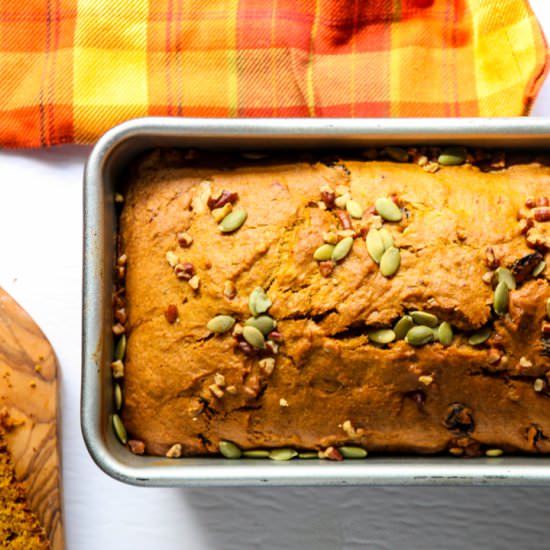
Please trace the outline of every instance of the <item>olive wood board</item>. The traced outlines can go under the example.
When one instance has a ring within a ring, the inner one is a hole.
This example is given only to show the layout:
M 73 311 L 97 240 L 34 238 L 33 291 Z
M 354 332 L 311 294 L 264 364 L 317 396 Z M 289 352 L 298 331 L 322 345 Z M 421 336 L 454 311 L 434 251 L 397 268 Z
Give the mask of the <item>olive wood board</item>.
M 18 425 L 6 434 L 6 440 L 14 460 L 16 478 L 25 485 L 30 506 L 47 533 L 52 550 L 63 550 L 61 475 L 57 419 L 58 415 L 58 392 L 57 361 L 52 347 L 36 323 L 4 290 L 0 287 L 0 410 L 7 409 L 10 418 Z

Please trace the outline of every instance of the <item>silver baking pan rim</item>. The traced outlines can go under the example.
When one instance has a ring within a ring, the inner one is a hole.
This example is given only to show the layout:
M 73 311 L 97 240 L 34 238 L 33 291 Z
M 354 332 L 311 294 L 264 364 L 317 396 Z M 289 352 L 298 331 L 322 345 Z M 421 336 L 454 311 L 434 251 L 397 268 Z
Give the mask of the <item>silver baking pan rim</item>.
M 112 352 L 111 309 L 112 269 L 115 237 L 114 192 L 117 180 L 129 159 L 147 149 L 157 146 L 250 150 L 331 148 L 336 149 L 392 144 L 456 144 L 505 148 L 550 149 L 550 118 L 462 119 L 208 119 L 149 117 L 126 122 L 110 130 L 100 138 L 89 156 L 84 175 L 84 235 L 81 427 L 89 453 L 100 468 L 115 479 L 135 485 L 162 486 L 322 485 L 521 485 L 550 484 L 550 456 L 503 456 L 496 458 L 459 459 L 443 456 L 376 456 L 358 461 L 335 462 L 316 460 L 295 460 L 283 463 L 250 459 L 196 458 L 170 459 L 134 456 L 117 442 L 110 428 L 112 389 L 109 364 Z

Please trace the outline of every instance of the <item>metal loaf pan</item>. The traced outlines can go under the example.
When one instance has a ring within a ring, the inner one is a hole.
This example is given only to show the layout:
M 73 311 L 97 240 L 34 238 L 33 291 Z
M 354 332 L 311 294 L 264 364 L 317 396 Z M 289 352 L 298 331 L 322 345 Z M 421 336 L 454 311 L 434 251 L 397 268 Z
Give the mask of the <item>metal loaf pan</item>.
M 107 132 L 96 144 L 87 162 L 84 181 L 83 363 L 81 421 L 84 438 L 91 456 L 102 470 L 119 480 L 132 484 L 153 486 L 260 485 L 361 485 L 462 484 L 521 485 L 550 482 L 550 457 L 512 457 L 461 459 L 443 456 L 431 457 L 408 456 L 370 457 L 366 460 L 337 462 L 309 460 L 295 460 L 282 463 L 265 460 L 228 460 L 220 458 L 186 458 L 177 460 L 133 455 L 116 441 L 111 429 L 110 418 L 113 406 L 110 364 L 112 354 L 111 299 L 115 233 L 114 191 L 128 161 L 145 150 L 160 146 L 171 146 L 231 150 L 341 148 L 393 144 L 457 144 L 505 148 L 550 149 L 550 119 L 242 119 L 204 119 L 144 118 L 126 122 Z

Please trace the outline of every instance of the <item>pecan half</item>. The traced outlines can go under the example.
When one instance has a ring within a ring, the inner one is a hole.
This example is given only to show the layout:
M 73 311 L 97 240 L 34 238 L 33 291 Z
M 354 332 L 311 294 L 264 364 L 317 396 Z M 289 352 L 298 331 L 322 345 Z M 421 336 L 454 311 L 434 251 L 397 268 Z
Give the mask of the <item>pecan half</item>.
M 515 261 L 511 269 L 512 272 L 517 282 L 519 283 L 523 282 L 531 276 L 532 272 L 537 265 L 543 260 L 543 256 L 538 252 L 534 252 L 523 257 Z
M 190 280 L 195 274 L 195 269 L 192 263 L 178 263 L 174 268 L 175 275 L 180 279 L 186 280 Z
M 211 210 L 222 207 L 228 203 L 234 204 L 239 198 L 238 192 L 232 192 L 228 190 L 223 189 L 218 197 L 209 197 L 207 204 L 210 209 Z

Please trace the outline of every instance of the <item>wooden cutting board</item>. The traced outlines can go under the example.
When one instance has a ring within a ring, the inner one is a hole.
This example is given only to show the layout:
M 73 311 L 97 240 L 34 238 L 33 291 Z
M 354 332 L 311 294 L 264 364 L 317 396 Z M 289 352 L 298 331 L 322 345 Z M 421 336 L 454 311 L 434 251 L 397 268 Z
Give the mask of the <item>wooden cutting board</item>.
M 22 423 L 7 434 L 6 439 L 14 460 L 17 478 L 26 484 L 30 505 L 48 534 L 52 550 L 64 550 L 61 509 L 61 476 L 58 440 L 58 392 L 57 363 L 52 347 L 33 319 L 0 287 L 0 409 L 6 406 L 11 418 Z

